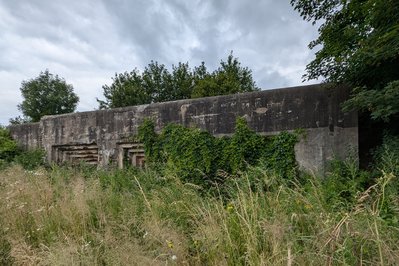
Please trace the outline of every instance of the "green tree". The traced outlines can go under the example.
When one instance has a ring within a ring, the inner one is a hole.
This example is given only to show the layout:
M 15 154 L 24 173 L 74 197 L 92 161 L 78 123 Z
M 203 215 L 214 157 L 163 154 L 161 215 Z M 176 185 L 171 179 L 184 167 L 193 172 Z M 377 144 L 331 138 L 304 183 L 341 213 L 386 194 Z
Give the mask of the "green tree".
M 306 79 L 314 79 L 322 77 L 328 82 L 339 83 L 346 83 L 354 88 L 351 99 L 344 105 L 348 109 L 355 109 L 370 112 L 372 118 L 387 121 L 398 116 L 399 110 L 399 0 L 291 0 L 291 4 L 298 10 L 303 18 L 315 24 L 319 23 L 319 37 L 308 45 L 312 49 L 318 49 L 314 60 L 307 65 Z
M 221 65 L 216 71 L 209 73 L 204 63 L 192 70 L 187 63 L 180 63 L 173 65 L 171 73 L 163 64 L 152 61 L 144 70 L 142 74 L 136 69 L 129 73 L 115 74 L 112 85 L 103 85 L 103 92 L 105 100 L 97 100 L 100 105 L 100 109 L 120 107 L 184 99 L 194 98 L 259 90 L 253 81 L 251 72 L 247 67 L 242 67 L 237 58 L 230 54 L 226 62 L 221 61 Z
M 172 66 L 172 73 L 170 73 L 165 65 L 152 61 L 141 74 L 137 69 L 129 73 L 115 74 L 113 82 L 110 86 L 106 85 L 103 86 L 104 101 L 97 99 L 100 105 L 100 109 L 112 108 L 129 106 L 159 102 L 190 98 L 193 80 L 191 71 L 187 63 L 186 64 L 180 63 L 176 66 Z
M 165 101 L 174 100 L 172 90 L 173 92 L 172 77 L 165 65 L 161 64 L 157 62 L 152 61 L 145 69 L 142 75 L 143 81 L 143 87 L 146 92 L 150 95 L 150 101 L 146 103 L 160 102 Z
M 113 82 L 110 86 L 106 85 L 103 86 L 103 93 L 106 101 L 96 99 L 100 105 L 100 109 L 114 108 L 118 107 L 122 107 L 132 105 L 138 105 L 147 103 L 151 101 L 151 95 L 144 89 L 143 85 L 143 81 L 140 73 L 136 69 L 130 72 L 126 72 L 119 74 L 115 74 L 115 77 L 113 78 Z
M 9 119 L 9 123 L 12 125 L 17 125 L 31 122 L 31 119 L 27 117 L 26 117 L 16 116 L 18 117 L 11 118 Z
M 52 74 L 47 70 L 40 73 L 40 75 L 34 79 L 23 81 L 20 89 L 24 100 L 18 107 L 25 117 L 29 118 L 33 122 L 39 121 L 42 116 L 69 113 L 74 111 L 79 100 L 78 96 L 73 91 L 72 85 L 66 83 L 64 79 Z
M 183 63 L 179 62 L 177 66 L 172 66 L 172 76 L 173 90 L 169 93 L 171 94 L 173 99 L 187 99 L 191 98 L 192 90 L 193 92 L 194 83 L 194 79 L 195 71 L 192 71 L 189 66 L 188 63 Z
M 258 91 L 259 90 L 252 78 L 252 71 L 246 67 L 242 67 L 240 61 L 239 63 L 238 58 L 234 58 L 232 52 L 228 57 L 226 62 L 222 60 L 218 69 L 212 73 L 208 73 L 204 64 L 197 68 L 195 75 L 197 78 L 195 81 L 195 86 L 192 93 L 192 98 L 221 95 L 232 94 L 242 92 Z

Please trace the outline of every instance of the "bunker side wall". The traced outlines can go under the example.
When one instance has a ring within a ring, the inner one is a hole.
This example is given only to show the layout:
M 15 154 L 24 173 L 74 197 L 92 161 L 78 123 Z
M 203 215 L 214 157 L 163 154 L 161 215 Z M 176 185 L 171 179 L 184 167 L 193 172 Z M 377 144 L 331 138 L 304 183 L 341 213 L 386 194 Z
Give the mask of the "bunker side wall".
M 32 149 L 41 148 L 42 146 L 42 134 L 40 124 L 39 122 L 35 123 L 31 123 L 19 125 L 12 125 L 8 127 L 9 130 L 13 139 L 16 140 L 21 148 L 26 150 L 28 149 Z
M 34 137 L 40 137 L 29 131 L 40 132 L 42 137 L 42 146 L 46 150 L 49 161 L 58 161 L 77 150 L 79 155 L 84 153 L 80 150 L 87 150 L 91 153 L 97 152 L 97 163 L 102 166 L 118 161 L 123 148 L 131 141 L 131 136 L 137 134 L 138 127 L 146 117 L 155 120 L 157 130 L 161 130 L 167 123 L 178 123 L 188 127 L 197 127 L 217 136 L 233 134 L 237 117 L 244 117 L 252 129 L 261 134 L 272 134 L 286 130 L 301 128 L 306 131 L 306 137 L 296 145 L 296 157 L 299 164 L 303 169 L 316 172 L 324 171 L 327 161 L 335 156 L 343 158 L 349 154 L 350 150 L 356 154 L 358 150 L 357 114 L 353 112 L 347 113 L 342 112 L 340 106 L 349 97 L 349 90 L 345 87 L 333 87 L 329 85 L 311 85 L 305 86 L 213 97 L 176 101 L 96 111 L 44 117 L 40 122 L 39 129 L 30 128 L 19 129 L 11 128 L 14 138 L 24 143 L 27 148 L 35 145 Z

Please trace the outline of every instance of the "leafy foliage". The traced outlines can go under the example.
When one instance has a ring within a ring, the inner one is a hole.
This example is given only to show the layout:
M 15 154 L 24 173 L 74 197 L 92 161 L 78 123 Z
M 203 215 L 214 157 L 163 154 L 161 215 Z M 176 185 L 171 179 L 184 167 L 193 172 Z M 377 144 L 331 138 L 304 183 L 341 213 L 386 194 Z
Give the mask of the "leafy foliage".
M 294 147 L 298 140 L 298 137 L 302 135 L 302 132 L 299 130 L 293 133 L 282 132 L 270 138 L 273 140 L 266 143 L 266 148 L 262 157 L 262 162 L 267 169 L 272 169 L 277 175 L 282 176 L 294 177 L 296 173 L 296 168 L 292 166 L 296 166 L 295 152 Z
M 374 167 L 377 169 L 383 170 L 388 173 L 392 173 L 396 176 L 399 176 L 399 136 L 395 135 L 385 134 L 383 138 L 383 144 L 377 148 L 374 152 L 374 159 L 375 163 Z M 398 190 L 399 188 L 399 179 L 398 181 Z
M 30 150 L 26 151 L 22 151 L 18 146 L 17 142 L 13 140 L 8 130 L 0 126 L 0 169 L 4 168 L 10 165 L 10 163 L 15 162 L 20 165 L 27 170 L 32 170 L 44 164 L 44 156 L 45 154 L 43 150 L 39 149 Z
M 103 87 L 103 91 L 106 101 L 97 100 L 100 105 L 100 109 L 120 107 L 127 106 L 126 102 L 132 105 L 137 105 L 142 104 L 148 101 L 149 97 L 144 91 L 141 87 L 142 80 L 137 70 L 133 70 L 131 73 L 126 72 L 119 74 L 115 74 L 115 77 L 113 79 L 113 83 L 111 86 L 105 85 Z
M 245 169 L 247 165 L 252 165 L 256 164 L 258 160 L 261 156 L 264 151 L 265 144 L 266 140 L 265 138 L 257 134 L 247 126 L 246 120 L 242 118 L 238 118 L 236 124 L 235 131 L 231 138 L 225 140 L 226 144 L 223 150 L 223 169 L 229 172 L 236 173 Z
M 53 115 L 69 113 L 74 111 L 79 100 L 78 96 L 73 91 L 72 85 L 66 83 L 64 79 L 60 78 L 56 74 L 55 76 L 47 70 L 40 73 L 40 75 L 34 79 L 23 81 L 20 89 L 24 100 L 18 107 L 26 117 L 31 119 L 32 122 L 36 122 L 46 115 Z
M 357 87 L 359 88 L 354 89 L 354 93 L 356 96 L 346 102 L 346 108 L 351 108 L 360 107 L 366 111 L 370 111 L 371 118 L 376 119 L 381 119 L 387 122 L 391 119 L 390 118 L 399 113 L 399 80 L 396 80 L 387 84 L 382 90 L 373 89 L 367 90 Z
M 207 73 L 205 66 L 203 65 L 196 69 L 200 73 L 193 73 L 197 77 L 195 80 L 195 85 L 191 94 L 192 98 L 230 94 L 241 92 L 247 92 L 259 90 L 253 80 L 251 71 L 246 67 L 242 67 L 240 62 L 230 54 L 228 57 L 226 62 L 222 61 L 220 63 L 220 67 L 215 71 L 211 73 Z
M 112 85 L 103 85 L 103 92 L 105 100 L 97 100 L 100 105 L 100 109 L 120 107 L 151 103 L 193 98 L 259 90 L 256 86 L 252 78 L 251 70 L 241 66 L 240 62 L 230 54 L 226 62 L 221 61 L 221 66 L 211 74 L 207 69 L 204 63 L 192 70 L 187 63 L 180 63 L 172 66 L 171 72 L 162 64 L 153 61 L 146 67 L 142 73 L 135 69 L 129 73 L 115 74 Z
M 154 130 L 154 123 L 150 120 L 145 120 L 139 129 L 139 140 L 144 143 L 147 160 L 151 163 L 161 163 L 165 164 L 167 169 L 172 169 L 184 181 L 208 186 L 214 183 L 223 183 L 224 178 L 218 174 L 218 170 L 228 173 L 235 174 L 246 170 L 249 165 L 255 165 L 261 163 L 271 171 L 287 178 L 291 178 L 295 175 L 296 163 L 294 151 L 294 146 L 297 141 L 297 135 L 285 132 L 275 136 L 266 137 L 256 134 L 253 130 L 249 129 L 246 122 L 242 117 L 237 120 L 235 133 L 230 137 L 217 138 L 208 133 L 198 129 L 186 128 L 180 125 L 170 124 L 165 127 L 160 134 L 156 134 Z
M 8 130 L 7 129 L 0 126 L 0 164 L 7 162 L 11 162 L 14 158 L 19 152 L 19 149 L 16 142 L 12 139 L 10 134 Z
M 45 154 L 44 150 L 40 149 L 34 149 L 32 150 L 24 151 L 15 157 L 15 162 L 22 166 L 24 169 L 29 170 L 33 170 L 39 167 L 40 166 L 44 165 L 44 160 Z
M 9 123 L 12 125 L 17 125 L 26 123 L 30 123 L 31 121 L 31 119 L 27 117 L 26 117 L 16 116 L 18 117 L 11 118 L 9 119 Z
M 356 109 L 370 112 L 372 118 L 388 120 L 398 114 L 399 110 L 398 102 L 399 80 L 399 29 L 399 2 L 395 0 L 321 0 L 291 0 L 291 4 L 298 10 L 303 18 L 314 23 L 320 22 L 319 37 L 308 45 L 311 49 L 321 47 L 316 53 L 316 58 L 307 65 L 307 73 L 304 78 L 311 79 L 323 77 L 329 82 L 347 83 L 354 88 L 351 100 L 346 103 L 346 109 Z
M 358 164 L 356 160 L 352 158 L 347 158 L 345 161 L 334 159 L 330 161 L 329 170 L 322 182 L 323 184 L 323 192 L 328 202 L 335 203 L 339 205 L 331 204 L 328 208 L 335 209 L 351 208 L 355 203 L 358 192 L 363 190 L 370 186 L 371 180 L 371 174 L 358 168 Z

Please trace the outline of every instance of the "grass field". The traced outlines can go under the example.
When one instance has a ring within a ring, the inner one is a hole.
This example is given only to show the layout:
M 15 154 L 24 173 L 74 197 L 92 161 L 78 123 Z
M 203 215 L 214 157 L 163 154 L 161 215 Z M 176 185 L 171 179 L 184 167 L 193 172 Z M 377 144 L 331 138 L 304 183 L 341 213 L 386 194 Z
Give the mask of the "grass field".
M 101 171 L 82 167 L 76 169 L 57 167 L 27 171 L 14 164 L 0 172 L 0 265 L 261 265 L 394 265 L 399 263 L 399 229 L 398 224 L 399 196 L 390 192 L 397 179 L 393 174 L 381 172 L 377 181 L 361 191 L 337 188 L 338 184 L 325 183 L 320 177 L 305 176 L 302 181 L 288 181 L 270 174 L 260 167 L 250 168 L 247 172 L 227 178 L 228 182 L 222 187 L 215 187 L 211 194 L 192 184 L 183 184 L 174 173 L 161 173 L 156 171 L 120 170 Z

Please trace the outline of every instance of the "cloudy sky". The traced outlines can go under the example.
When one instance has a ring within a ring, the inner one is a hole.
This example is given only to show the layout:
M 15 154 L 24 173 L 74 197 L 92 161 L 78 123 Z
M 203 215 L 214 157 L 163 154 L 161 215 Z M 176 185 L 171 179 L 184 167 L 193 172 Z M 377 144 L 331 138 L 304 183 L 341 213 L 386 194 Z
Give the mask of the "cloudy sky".
M 221 59 L 226 59 L 231 50 L 243 65 L 252 69 L 254 78 L 258 86 L 264 89 L 300 85 L 306 64 L 313 58 L 313 52 L 308 50 L 307 44 L 318 35 L 316 28 L 301 19 L 289 4 L 289 0 L 236 0 L 232 1 L 220 0 L 81 0 L 0 0 L 0 124 L 7 125 L 9 118 L 20 115 L 17 106 L 22 100 L 19 89 L 22 81 L 37 77 L 41 71 L 48 69 L 52 74 L 57 74 L 73 86 L 80 99 L 78 111 L 94 110 L 98 107 L 95 97 L 102 98 L 102 85 L 112 83 L 111 77 L 115 74 L 137 68 L 141 71 L 152 59 L 168 66 L 180 62 L 188 62 L 192 68 L 203 60 L 211 71 L 219 65 Z

